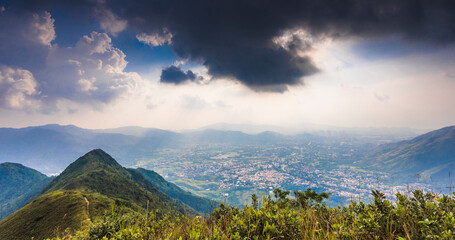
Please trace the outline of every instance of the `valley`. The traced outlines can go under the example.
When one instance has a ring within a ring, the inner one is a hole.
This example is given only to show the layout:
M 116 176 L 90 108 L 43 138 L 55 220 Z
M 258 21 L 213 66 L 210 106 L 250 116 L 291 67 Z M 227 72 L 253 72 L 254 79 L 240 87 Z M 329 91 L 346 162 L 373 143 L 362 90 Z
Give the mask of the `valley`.
M 416 137 L 419 133 L 406 130 L 377 129 L 330 131 L 285 135 L 273 132 L 264 132 L 256 134 L 248 134 L 234 130 L 205 129 L 187 132 L 175 132 L 157 129 L 137 128 L 125 128 L 102 130 L 92 130 L 79 128 L 75 126 L 47 125 L 20 129 L 0 129 L 0 150 L 0 161 L 15 161 L 43 172 L 57 174 L 75 158 L 94 148 L 101 148 L 107 151 L 124 166 L 153 170 L 186 191 L 191 192 L 199 196 L 236 206 L 243 206 L 249 202 L 251 194 L 266 195 L 276 188 L 291 190 L 304 190 L 308 188 L 332 193 L 329 203 L 333 205 L 346 204 L 352 199 L 371 201 L 371 190 L 376 189 L 393 199 L 396 192 L 410 192 L 415 189 L 429 190 L 437 192 L 448 192 L 451 180 L 443 170 L 451 171 L 452 167 L 447 165 L 451 160 L 453 145 L 453 128 L 447 128 Z M 413 159 L 406 149 L 425 156 L 439 156 L 440 161 L 427 162 Z M 409 162 L 418 162 L 418 170 L 404 167 L 395 168 L 391 163 L 400 163 L 400 157 Z
M 242 146 L 208 145 L 188 146 L 182 149 L 160 149 L 153 152 L 153 157 L 147 160 L 140 161 L 136 166 L 155 170 L 168 180 L 187 190 L 202 196 L 233 205 L 240 206 L 250 203 L 251 194 L 264 195 L 276 188 L 301 191 L 310 188 L 320 191 L 333 193 L 330 200 L 333 205 L 346 204 L 351 199 L 371 200 L 371 189 L 378 189 L 391 199 L 398 192 L 409 192 L 414 189 L 422 189 L 429 190 L 431 186 L 423 181 L 404 182 L 397 176 L 389 173 L 367 169 L 352 159 L 360 158 L 362 151 L 369 147 L 362 145 L 352 145 L 342 142 L 337 145 L 333 143 L 314 143 L 310 141 L 305 144 L 270 145 Z

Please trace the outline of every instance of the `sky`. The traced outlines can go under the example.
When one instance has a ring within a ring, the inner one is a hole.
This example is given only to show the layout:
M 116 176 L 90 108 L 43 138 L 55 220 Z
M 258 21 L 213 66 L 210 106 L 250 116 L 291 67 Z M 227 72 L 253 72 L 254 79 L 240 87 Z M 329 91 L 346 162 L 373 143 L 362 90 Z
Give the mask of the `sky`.
M 455 2 L 448 0 L 385 0 L 381 1 L 339 0 L 316 1 L 304 0 L 275 1 L 271 0 L 220 0 L 216 1 L 176 0 L 126 1 L 118 0 L 42 1 L 20 0 L 10 1 L 0 0 L 0 127 L 21 127 L 54 123 L 71 124 L 91 129 L 137 126 L 176 130 L 197 128 L 216 123 L 273 125 L 294 128 L 307 124 L 346 127 L 405 127 L 425 129 L 434 129 L 455 124 Z

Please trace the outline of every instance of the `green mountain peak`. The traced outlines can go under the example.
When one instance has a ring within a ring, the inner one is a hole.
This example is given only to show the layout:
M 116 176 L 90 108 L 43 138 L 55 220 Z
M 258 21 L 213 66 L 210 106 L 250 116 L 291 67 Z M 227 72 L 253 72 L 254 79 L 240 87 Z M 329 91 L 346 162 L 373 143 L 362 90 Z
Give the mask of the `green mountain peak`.
M 158 209 L 163 212 L 175 215 L 188 213 L 195 214 L 194 210 L 181 202 L 170 197 L 157 188 L 140 173 L 125 169 L 108 154 L 100 149 L 95 149 L 82 156 L 68 166 L 64 171 L 42 190 L 40 194 L 28 204 L 0 222 L 0 239 L 29 239 L 31 235 L 39 238 L 54 236 L 56 232 L 64 231 L 66 226 L 76 231 L 82 226 L 84 221 L 96 219 L 102 216 L 105 210 L 109 210 L 114 202 L 119 207 L 133 211 L 144 212 L 148 210 Z M 24 230 L 23 225 L 32 227 Z M 63 223 L 56 225 L 55 220 Z

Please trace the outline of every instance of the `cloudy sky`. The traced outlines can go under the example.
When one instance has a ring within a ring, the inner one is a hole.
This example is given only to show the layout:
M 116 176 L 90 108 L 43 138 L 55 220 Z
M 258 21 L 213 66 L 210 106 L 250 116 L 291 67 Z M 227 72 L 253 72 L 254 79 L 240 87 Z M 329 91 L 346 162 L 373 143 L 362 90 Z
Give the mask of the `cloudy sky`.
M 343 0 L 314 1 L 224 0 L 213 1 L 193 0 L 147 0 L 125 1 L 120 0 L 42 1 L 0 1 L 0 127 L 19 127 L 52 123 L 71 124 L 88 128 L 106 128 L 132 125 L 168 129 L 192 129 L 218 122 L 260 124 L 296 127 L 309 123 L 345 127 L 407 127 L 432 129 L 455 124 L 455 1 L 385 0 L 381 1 Z

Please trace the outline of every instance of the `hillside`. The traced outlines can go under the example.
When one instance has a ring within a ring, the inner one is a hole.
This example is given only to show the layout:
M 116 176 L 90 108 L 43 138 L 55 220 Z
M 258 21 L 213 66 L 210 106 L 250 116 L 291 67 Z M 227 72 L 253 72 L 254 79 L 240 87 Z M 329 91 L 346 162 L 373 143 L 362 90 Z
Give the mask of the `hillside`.
M 91 151 L 78 159 L 67 167 L 60 175 L 52 180 L 41 192 L 37 198 L 16 212 L 0 222 L 0 239 L 13 239 L 18 236 L 29 238 L 31 236 L 42 238 L 56 236 L 69 227 L 73 230 L 77 230 L 84 226 L 87 221 L 94 220 L 103 215 L 104 211 L 110 211 L 113 203 L 117 206 L 128 211 L 135 211 L 142 212 L 148 210 L 158 209 L 162 212 L 172 215 L 191 214 L 196 212 L 182 203 L 171 198 L 161 191 L 137 172 L 131 173 L 120 165 L 109 155 L 100 149 Z M 25 239 L 20 237 L 16 239 Z
M 183 190 L 176 185 L 167 181 L 157 173 L 151 170 L 147 170 L 142 168 L 136 169 L 127 169 L 130 171 L 139 172 L 143 177 L 149 181 L 160 190 L 172 198 L 177 199 L 181 201 L 199 212 L 209 213 L 218 206 L 218 203 L 216 202 L 202 197 L 196 196 L 189 192 Z
M 42 191 L 43 194 L 59 190 L 76 190 L 86 192 L 95 192 L 113 198 L 119 198 L 133 203 L 143 208 L 147 208 L 147 202 L 155 208 L 161 209 L 167 212 L 176 211 L 184 213 L 187 209 L 176 201 L 172 199 L 150 183 L 141 175 L 132 174 L 115 161 L 112 157 L 99 148 L 91 151 L 78 159 L 71 164 Z
M 18 240 L 29 239 L 40 239 L 57 236 L 63 236 L 65 229 L 70 229 L 70 233 L 75 230 L 79 230 L 84 224 L 88 222 L 90 218 L 92 219 L 103 214 L 105 209 L 107 209 L 113 204 L 114 200 L 101 195 L 93 193 L 84 193 L 77 191 L 55 191 L 50 193 L 40 196 L 16 212 L 6 218 L 0 222 L 0 239 Z M 87 200 L 89 203 L 89 211 L 87 211 Z
M 424 178 L 432 181 L 449 183 L 449 173 L 455 174 L 455 126 L 447 127 L 421 135 L 411 140 L 383 145 L 378 148 L 367 156 L 365 163 L 375 168 L 385 171 L 404 174 L 403 176 L 413 176 L 417 174 L 417 177 Z
M 44 188 L 44 187 L 53 179 L 35 170 L 16 163 L 0 163 L 0 220 L 14 212 L 24 205 Z

